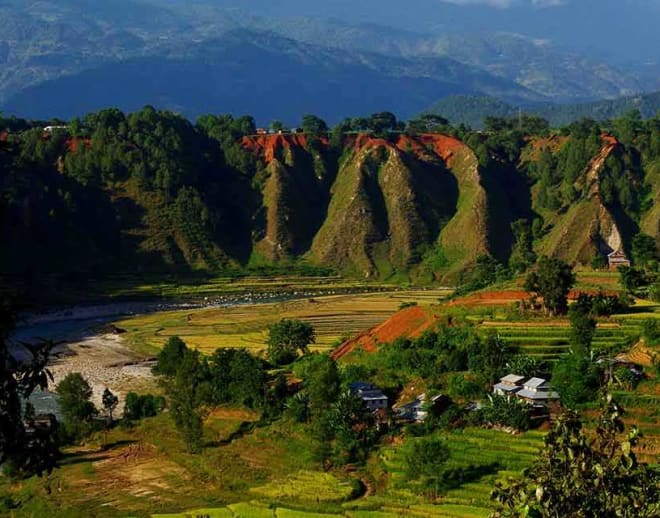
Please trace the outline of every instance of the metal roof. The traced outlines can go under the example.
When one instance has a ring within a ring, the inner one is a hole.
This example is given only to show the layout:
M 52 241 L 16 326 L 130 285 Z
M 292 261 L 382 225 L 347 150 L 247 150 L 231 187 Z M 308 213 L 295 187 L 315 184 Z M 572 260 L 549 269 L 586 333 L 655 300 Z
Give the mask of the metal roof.
M 524 383 L 524 386 L 527 387 L 537 388 L 543 386 L 541 385 L 547 384 L 547 380 L 541 378 L 533 377 Z
M 510 383 L 518 383 L 524 379 L 524 376 L 522 376 L 514 374 L 510 374 L 500 379 L 501 382 Z

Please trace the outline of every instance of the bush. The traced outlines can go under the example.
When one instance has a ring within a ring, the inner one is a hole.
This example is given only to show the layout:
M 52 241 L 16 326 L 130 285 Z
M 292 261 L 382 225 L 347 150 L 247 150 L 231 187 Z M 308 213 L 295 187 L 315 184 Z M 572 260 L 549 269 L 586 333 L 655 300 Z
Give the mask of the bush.
M 653 344 L 660 340 L 660 327 L 656 319 L 645 319 L 642 323 L 642 335 L 648 344 Z
M 481 411 L 482 417 L 484 422 L 506 426 L 522 431 L 528 430 L 531 425 L 530 407 L 525 402 L 515 398 L 511 398 L 504 396 L 494 395 L 490 397 L 489 402 Z
M 134 392 L 129 392 L 126 397 L 124 411 L 124 419 L 129 420 L 138 420 L 149 417 L 154 417 L 165 408 L 165 401 L 163 397 L 150 394 L 139 395 Z

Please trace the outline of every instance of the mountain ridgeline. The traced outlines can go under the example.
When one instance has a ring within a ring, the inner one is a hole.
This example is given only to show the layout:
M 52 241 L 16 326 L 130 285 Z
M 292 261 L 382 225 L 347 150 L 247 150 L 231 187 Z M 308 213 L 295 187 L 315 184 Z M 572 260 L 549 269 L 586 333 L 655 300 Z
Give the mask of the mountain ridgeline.
M 67 129 L 44 131 L 43 126 L 19 120 L 0 120 L 10 131 L 0 133 L 0 271 L 11 281 L 37 283 L 42 276 L 53 275 L 73 281 L 110 274 L 217 273 L 269 268 L 333 270 L 354 278 L 423 283 L 455 280 L 484 256 L 525 269 L 535 255 L 548 254 L 581 264 L 597 264 L 612 249 L 630 250 L 633 237 L 641 232 L 660 240 L 660 133 L 660 119 L 644 121 L 632 115 L 614 122 L 613 134 L 606 133 L 594 122 L 584 121 L 555 132 L 537 119 L 491 119 L 484 133 L 448 127 L 436 117 L 411 122 L 406 127 L 389 114 L 346 121 L 328 132 L 322 122 L 308 116 L 304 132 L 257 134 L 251 117 L 203 116 L 194 124 L 179 116 L 148 107 L 130 115 L 111 108 L 71 122 Z

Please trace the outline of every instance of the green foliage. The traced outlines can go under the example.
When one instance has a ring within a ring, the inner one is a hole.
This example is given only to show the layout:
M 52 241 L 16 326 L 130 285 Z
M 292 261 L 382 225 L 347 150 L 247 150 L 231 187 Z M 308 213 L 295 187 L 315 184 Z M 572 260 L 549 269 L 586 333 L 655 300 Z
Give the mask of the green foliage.
M 498 395 L 490 395 L 488 401 L 480 411 L 483 422 L 505 426 L 521 431 L 525 431 L 529 429 L 531 425 L 530 406 L 525 402 L 517 398 Z
M 301 128 L 303 132 L 307 135 L 314 136 L 321 136 L 327 134 L 329 129 L 325 121 L 314 115 L 308 114 L 303 116 L 301 124 Z
M 493 383 L 503 375 L 507 364 L 517 351 L 495 333 L 487 334 L 485 339 L 473 342 L 467 347 L 468 365 L 469 370 L 480 375 L 485 380 L 489 383 Z
M 203 386 L 204 379 L 203 368 L 198 351 L 186 350 L 173 378 L 167 380 L 166 385 L 169 398 L 169 409 L 176 427 L 183 439 L 188 453 L 200 453 L 202 445 L 204 409 Z
M 89 384 L 80 373 L 70 373 L 57 385 L 56 390 L 59 406 L 63 416 L 66 429 L 67 432 L 72 439 L 78 439 L 91 432 L 91 420 L 98 412 L 94 405 L 90 400 L 92 395 L 92 389 Z
M 119 398 L 114 394 L 106 387 L 102 395 L 102 403 L 104 408 L 108 415 L 109 421 L 112 422 L 113 418 L 113 413 L 119 402 Z
M 409 120 L 407 124 L 406 131 L 411 134 L 438 133 L 444 133 L 451 129 L 448 120 L 441 116 L 433 114 L 424 114 L 416 118 Z
M 496 259 L 488 255 L 480 255 L 476 260 L 474 266 L 467 271 L 461 273 L 460 285 L 454 294 L 461 295 L 473 291 L 479 290 L 498 282 L 510 279 L 512 273 L 505 266 Z
M 648 285 L 649 281 L 649 278 L 644 270 L 636 267 L 621 266 L 618 269 L 620 276 L 620 282 L 627 292 L 632 293 L 644 286 Z
M 307 369 L 304 387 L 309 399 L 310 408 L 313 416 L 317 417 L 324 413 L 337 399 L 340 393 L 341 378 L 337 366 L 336 362 L 327 355 L 314 355 Z
M 207 369 L 208 377 L 206 381 L 207 398 L 210 403 L 217 405 L 228 403 L 243 405 L 252 408 L 263 403 L 266 380 L 266 372 L 262 361 L 242 349 L 220 348 L 215 351 L 209 359 Z
M 374 426 L 373 417 L 360 398 L 348 391 L 344 391 L 340 394 L 335 402 L 321 418 L 318 428 L 321 441 L 331 443 L 333 447 L 332 459 L 335 463 L 342 464 L 365 461 L 370 450 L 376 442 L 378 434 Z
M 563 405 L 568 408 L 575 408 L 579 405 L 593 401 L 597 398 L 600 388 L 601 373 L 599 367 L 595 364 L 591 358 L 574 354 L 565 354 L 554 365 L 552 376 L 552 386 L 559 394 Z
M 296 359 L 299 350 L 304 354 L 308 351 L 308 346 L 315 342 L 315 332 L 313 328 L 310 324 L 297 320 L 284 319 L 269 327 L 268 346 L 268 357 L 274 364 L 279 365 L 287 364 Z
M 10 465 L 14 473 L 28 475 L 36 474 L 41 476 L 45 473 L 50 474 L 55 467 L 59 452 L 55 434 L 57 430 L 37 430 L 31 439 L 28 435 L 26 428 L 26 420 L 29 424 L 32 417 L 27 406 L 24 413 L 21 400 L 28 398 L 38 388 L 45 391 L 51 376 L 46 369 L 52 344 L 44 343 L 33 345 L 28 348 L 32 357 L 22 362 L 17 362 L 10 350 L 8 338 L 14 327 L 14 313 L 7 301 L 0 298 L 0 465 Z
M 570 340 L 572 354 L 582 358 L 590 358 L 591 345 L 596 329 L 596 322 L 592 315 L 592 305 L 591 300 L 588 296 L 581 294 L 575 303 L 569 310 L 569 315 L 571 327 Z
M 427 489 L 439 489 L 442 485 L 442 476 L 450 456 L 450 451 L 444 441 L 435 437 L 414 439 L 411 444 L 407 448 L 405 459 L 405 473 L 407 478 L 411 480 L 417 480 L 422 479 L 422 486 Z
M 536 357 L 525 354 L 518 354 L 509 359 L 506 365 L 506 370 L 511 373 L 526 377 L 526 378 L 537 377 L 547 369 L 545 363 Z
M 650 262 L 658 259 L 658 251 L 656 242 L 654 238 L 644 233 L 640 233 L 635 235 L 632 241 L 632 257 L 636 264 L 643 267 L 647 266 Z
M 523 272 L 536 262 L 536 255 L 533 250 L 533 238 L 530 226 L 528 221 L 523 218 L 512 223 L 511 227 L 514 238 L 514 243 L 509 260 L 509 265 L 512 270 L 519 273 Z
M 537 270 L 530 272 L 526 278 L 525 285 L 525 290 L 532 293 L 537 294 L 543 298 L 543 303 L 548 312 L 552 315 L 557 314 L 566 314 L 568 307 L 568 294 L 576 279 L 572 269 L 569 265 L 557 258 L 544 256 L 539 260 Z
M 188 349 L 184 341 L 177 336 L 171 336 L 168 340 L 159 353 L 157 357 L 157 361 L 153 368 L 154 374 L 165 376 L 174 376 L 176 373 Z
M 498 483 L 492 497 L 500 506 L 495 516 L 504 517 L 532 516 L 551 517 L 559 516 L 646 517 L 657 516 L 660 512 L 660 476 L 656 470 L 638 461 L 633 450 L 639 443 L 641 435 L 635 427 L 626 432 L 622 419 L 623 411 L 609 396 L 603 407 L 594 435 L 585 431 L 582 422 L 576 413 L 568 412 L 559 418 L 552 431 L 546 436 L 544 448 L 534 466 L 525 470 L 520 480 L 513 480 L 506 484 Z
M 126 396 L 125 400 L 124 415 L 124 419 L 131 421 L 132 420 L 138 420 L 150 417 L 154 417 L 164 409 L 165 405 L 165 400 L 163 397 L 150 394 L 138 394 L 134 392 L 129 392 Z
M 660 325 L 656 319 L 645 319 L 642 323 L 642 335 L 645 340 L 648 344 L 654 344 L 660 341 Z

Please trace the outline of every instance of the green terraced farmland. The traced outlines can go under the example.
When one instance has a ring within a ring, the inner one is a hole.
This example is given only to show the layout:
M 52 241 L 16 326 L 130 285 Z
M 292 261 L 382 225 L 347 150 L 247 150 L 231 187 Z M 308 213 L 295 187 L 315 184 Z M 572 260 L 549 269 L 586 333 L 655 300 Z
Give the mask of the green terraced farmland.
M 391 477 L 392 495 L 399 500 L 411 502 L 410 509 L 424 510 L 421 516 L 467 516 L 484 517 L 489 515 L 493 509 L 490 496 L 495 480 L 518 476 L 522 470 L 534 462 L 543 443 L 543 433 L 535 431 L 514 435 L 499 431 L 477 428 L 469 428 L 442 435 L 446 440 L 451 453 L 448 463 L 449 468 L 462 468 L 472 473 L 472 480 L 448 491 L 437 505 L 421 505 L 414 503 L 416 499 L 414 484 L 405 480 L 403 468 L 404 457 L 401 448 L 389 448 L 382 451 L 381 460 Z
M 524 353 L 544 359 L 551 360 L 557 359 L 560 355 L 569 351 L 570 337 L 570 328 L 567 321 L 557 321 L 553 322 L 543 321 L 538 323 L 526 323 L 508 322 L 498 323 L 486 322 L 482 324 L 480 328 L 484 333 L 496 331 L 507 342 L 520 348 Z M 617 321 L 609 321 L 605 323 L 600 323 L 595 333 L 592 345 L 595 350 L 604 350 L 612 347 L 630 345 L 630 340 L 639 335 L 640 326 L 637 322 Z

